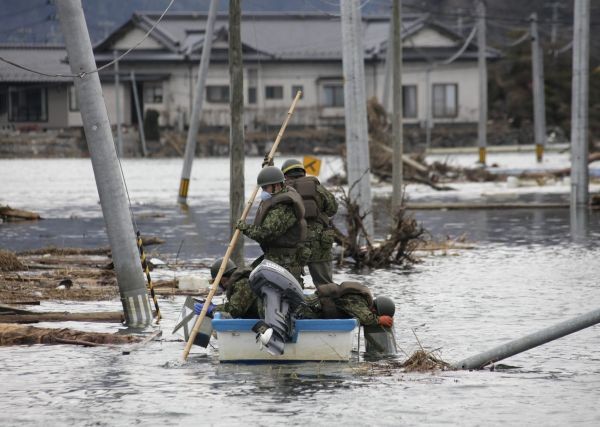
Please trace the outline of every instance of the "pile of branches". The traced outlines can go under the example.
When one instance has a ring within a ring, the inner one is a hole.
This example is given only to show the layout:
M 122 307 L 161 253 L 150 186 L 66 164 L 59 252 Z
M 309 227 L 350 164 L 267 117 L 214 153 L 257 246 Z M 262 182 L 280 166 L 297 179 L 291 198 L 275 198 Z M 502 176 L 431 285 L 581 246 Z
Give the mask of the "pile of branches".
M 0 271 L 17 271 L 22 270 L 25 268 L 14 253 L 4 250 L 0 250 Z
M 60 329 L 40 328 L 29 326 L 6 324 L 0 323 L 0 346 L 43 344 L 74 344 L 90 346 L 101 345 L 124 344 L 138 342 L 140 338 L 130 335 L 78 331 L 66 328 Z
M 399 265 L 413 264 L 419 261 L 411 255 L 419 243 L 423 240 L 424 230 L 414 218 L 405 214 L 405 210 L 401 208 L 396 212 L 389 234 L 385 240 L 378 242 L 373 242 L 373 238 L 368 234 L 364 225 L 364 219 L 369 213 L 361 213 L 358 205 L 342 188 L 340 201 L 346 210 L 345 218 L 347 235 L 334 226 L 336 242 L 342 247 L 344 257 L 351 257 L 354 261 L 355 267 L 359 268 L 364 266 L 374 268 L 381 268 L 393 265 Z
M 444 191 L 453 189 L 439 184 L 444 181 L 461 180 L 478 182 L 489 181 L 496 181 L 499 177 L 482 168 L 469 169 L 453 167 L 446 164 L 438 162 L 428 165 L 422 156 L 415 155 L 410 157 L 404 153 L 403 170 L 403 179 L 407 181 L 425 184 L 435 189 Z M 367 107 L 370 155 L 370 163 L 373 174 L 383 181 L 391 181 L 393 170 L 392 130 L 385 109 L 374 97 L 368 101 Z

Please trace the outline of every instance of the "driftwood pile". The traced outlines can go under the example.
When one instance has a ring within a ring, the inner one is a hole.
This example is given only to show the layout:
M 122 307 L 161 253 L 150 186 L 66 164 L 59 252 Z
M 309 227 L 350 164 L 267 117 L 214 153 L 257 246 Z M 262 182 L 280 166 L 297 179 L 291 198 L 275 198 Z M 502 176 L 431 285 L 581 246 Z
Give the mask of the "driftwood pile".
M 139 342 L 141 338 L 130 335 L 78 331 L 65 328 L 59 329 L 39 328 L 35 327 L 0 323 L 0 346 L 43 344 L 71 344 L 87 346 L 126 344 Z
M 430 165 L 426 164 L 422 156 L 410 156 L 404 155 L 403 162 L 403 179 L 407 181 L 425 184 L 437 190 L 451 190 L 452 188 L 439 184 L 444 181 L 463 180 L 480 182 L 499 180 L 498 176 L 491 173 L 482 168 L 466 169 L 452 167 L 444 163 L 436 162 Z M 387 114 L 383 106 L 377 102 L 376 98 L 371 98 L 368 103 L 367 111 L 368 115 L 370 156 L 371 172 L 381 180 L 388 181 L 392 179 L 393 158 L 391 125 L 388 120 Z
M 423 239 L 424 230 L 413 217 L 406 215 L 405 210 L 402 208 L 397 211 L 394 217 L 392 226 L 387 238 L 382 241 L 374 242 L 372 237 L 367 233 L 363 221 L 368 213 L 360 213 L 358 205 L 342 188 L 340 200 L 346 211 L 345 218 L 347 234 L 345 234 L 338 228 L 334 226 L 336 243 L 342 247 L 344 257 L 352 257 L 355 267 L 359 268 L 364 266 L 374 268 L 383 268 L 393 264 L 398 265 L 414 264 L 418 260 L 411 255 Z
M 116 299 L 119 295 L 118 287 L 109 248 L 94 248 L 88 249 L 47 247 L 17 254 L 7 251 L 0 251 L 0 304 L 30 304 L 45 300 L 92 301 Z M 162 296 L 183 295 L 197 295 L 201 292 L 178 290 L 178 280 L 153 280 L 156 295 Z M 193 265 L 193 269 L 207 266 L 201 263 Z
M 39 214 L 29 211 L 11 208 L 11 207 L 7 205 L 5 206 L 0 206 L 0 219 L 4 221 L 16 221 L 33 220 L 37 220 L 42 219 Z

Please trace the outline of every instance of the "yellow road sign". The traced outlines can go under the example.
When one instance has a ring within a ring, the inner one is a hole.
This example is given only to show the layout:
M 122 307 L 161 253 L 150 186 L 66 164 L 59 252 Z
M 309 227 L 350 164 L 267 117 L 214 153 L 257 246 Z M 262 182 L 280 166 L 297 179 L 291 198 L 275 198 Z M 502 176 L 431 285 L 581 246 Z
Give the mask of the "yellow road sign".
M 318 176 L 320 172 L 321 165 L 321 161 L 319 158 L 312 156 L 304 156 L 303 160 L 303 164 L 305 168 L 307 174 L 315 176 Z

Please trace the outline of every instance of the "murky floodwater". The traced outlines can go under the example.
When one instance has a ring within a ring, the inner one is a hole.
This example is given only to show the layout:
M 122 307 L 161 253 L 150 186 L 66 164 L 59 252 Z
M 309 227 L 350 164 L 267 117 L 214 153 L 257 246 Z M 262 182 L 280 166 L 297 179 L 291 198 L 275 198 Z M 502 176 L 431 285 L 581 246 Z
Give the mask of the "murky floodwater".
M 184 298 L 161 299 L 163 339 L 125 356 L 115 349 L 62 346 L 0 347 L 0 425 L 276 425 L 280 424 L 353 425 L 455 424 L 466 425 L 598 425 L 600 421 L 600 356 L 596 353 L 600 332 L 598 325 L 504 361 L 518 368 L 493 372 L 447 372 L 434 374 L 366 373 L 358 369 L 358 364 L 220 365 L 212 349 L 208 353 L 195 349 L 187 363 L 180 362 L 184 343 L 170 333 Z M 568 210 L 537 210 L 420 212 L 416 216 L 435 236 L 466 234 L 478 249 L 430 256 L 412 269 L 354 273 L 342 270 L 335 275 L 339 281 L 350 278 L 367 282 L 376 293 L 386 293 L 396 299 L 399 311 L 395 327 L 400 347 L 409 354 L 418 348 L 412 330 L 427 349 L 439 349 L 444 360 L 455 361 L 553 323 L 595 309 L 600 305 L 599 218 L 598 213 L 572 219 Z M 152 249 L 163 259 L 185 261 L 209 259 L 224 252 L 227 239 L 228 162 L 224 159 L 197 159 L 190 189 L 190 209 L 184 213 L 175 206 L 181 163 L 176 160 L 126 160 L 123 165 L 138 225 L 144 234 L 165 237 L 168 243 Z M 37 211 L 49 219 L 32 224 L 0 224 L 0 247 L 15 250 L 49 245 L 91 247 L 107 244 L 89 160 L 0 160 L 0 203 Z M 41 310 L 121 309 L 118 301 L 98 303 L 43 303 Z M 249 194 L 260 159 L 249 159 L 246 187 Z M 115 331 L 114 325 L 85 324 L 86 328 L 101 331 Z M 247 257 L 260 253 L 256 246 L 247 244 Z M 63 324 L 83 328 L 81 323 Z

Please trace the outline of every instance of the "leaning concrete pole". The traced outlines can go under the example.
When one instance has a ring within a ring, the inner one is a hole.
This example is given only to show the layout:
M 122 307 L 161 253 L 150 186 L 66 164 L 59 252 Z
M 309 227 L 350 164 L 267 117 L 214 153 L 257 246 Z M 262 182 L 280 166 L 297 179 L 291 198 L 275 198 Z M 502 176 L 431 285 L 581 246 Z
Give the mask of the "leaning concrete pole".
M 358 203 L 361 214 L 367 214 L 363 221 L 368 234 L 372 235 L 374 227 L 373 223 L 370 178 L 369 142 L 368 137 L 364 64 L 364 50 L 362 38 L 362 22 L 359 4 L 360 0 L 340 1 L 343 52 L 344 95 L 348 183 L 350 188 L 349 197 Z
M 478 41 L 478 58 L 479 80 L 479 111 L 478 134 L 479 162 L 485 165 L 486 161 L 487 141 L 487 76 L 486 53 L 486 9 L 484 0 L 479 0 L 477 7 L 477 23 L 478 27 L 477 31 Z
M 196 149 L 196 141 L 199 127 L 200 113 L 202 109 L 206 79 L 212 46 L 212 42 L 214 29 L 214 24 L 216 19 L 218 4 L 218 0 L 211 0 L 208 15 L 198 75 L 190 119 L 190 123 L 188 131 L 184 160 L 179 189 L 178 202 L 182 204 L 186 204 L 193 161 Z
M 403 164 L 402 160 L 403 152 L 402 93 L 402 56 L 401 23 L 401 10 L 402 4 L 401 0 L 394 0 L 392 12 L 393 14 L 393 81 L 393 119 L 392 123 L 393 137 L 393 163 L 392 180 L 393 184 L 392 203 L 392 214 L 396 214 L 402 203 L 403 171 Z
M 574 9 L 573 62 L 572 90 L 571 149 L 571 207 L 587 206 L 589 197 L 588 142 L 588 110 L 589 99 L 588 90 L 589 68 L 589 22 L 590 4 L 589 0 L 575 0 Z
M 230 227 L 232 236 L 236 229 L 236 223 L 244 211 L 244 159 L 245 154 L 244 145 L 244 124 L 243 111 L 244 107 L 242 47 L 241 36 L 241 0 L 229 0 L 229 68 L 231 93 L 230 98 L 230 114 L 231 118 L 230 131 Z M 239 266 L 244 266 L 244 243 L 243 236 L 240 236 L 232 253 L 232 260 Z
M 78 97 L 83 124 L 111 249 L 113 261 L 127 325 L 133 327 L 142 327 L 151 323 L 152 317 L 144 278 L 124 186 L 112 135 L 106 107 L 104 102 L 98 73 L 89 73 L 80 78 L 76 77 L 74 82 Z M 92 48 L 80 0 L 62 0 L 55 3 L 64 36 L 71 72 L 78 75 L 96 69 Z
M 532 57 L 534 115 L 534 129 L 536 153 L 537 162 L 542 162 L 544 149 L 546 141 L 546 125 L 545 108 L 544 77 L 543 52 L 538 31 L 537 18 L 537 12 L 531 15 L 531 35 L 532 49 L 531 53 Z
M 501 360 L 557 339 L 570 334 L 594 325 L 600 323 L 600 308 L 569 320 L 565 321 L 559 323 L 523 337 L 509 342 L 469 358 L 457 362 L 452 365 L 454 369 L 480 369 L 487 365 Z

